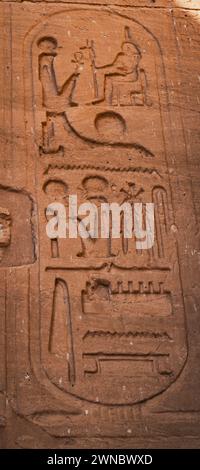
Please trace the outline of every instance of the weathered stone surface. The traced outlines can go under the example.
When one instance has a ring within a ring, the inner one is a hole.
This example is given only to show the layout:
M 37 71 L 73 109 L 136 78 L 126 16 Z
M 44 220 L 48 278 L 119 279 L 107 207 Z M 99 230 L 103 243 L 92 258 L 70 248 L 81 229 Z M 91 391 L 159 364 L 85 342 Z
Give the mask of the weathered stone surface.
M 1 51 L 1 89 L 0 222 L 1 226 L 0 253 L 0 422 L 1 446 L 18 448 L 123 447 L 199 447 L 200 386 L 199 357 L 199 224 L 200 210 L 199 199 L 199 21 L 198 2 L 176 1 L 120 1 L 79 3 L 75 2 L 0 2 L 2 42 Z M 77 194 L 79 202 L 155 202 L 156 241 L 153 249 L 141 253 L 136 250 L 135 241 L 117 240 L 47 240 L 45 210 L 48 204 L 55 201 L 67 204 L 68 194 Z

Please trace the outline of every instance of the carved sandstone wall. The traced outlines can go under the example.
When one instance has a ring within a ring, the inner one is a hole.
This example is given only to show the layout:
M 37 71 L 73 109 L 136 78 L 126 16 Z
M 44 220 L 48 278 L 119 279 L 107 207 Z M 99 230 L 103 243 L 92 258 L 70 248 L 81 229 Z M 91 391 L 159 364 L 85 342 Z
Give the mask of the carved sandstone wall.
M 200 17 L 199 1 L 177 0 L 77 1 L 37 2 L 0 1 L 1 41 L 1 72 L 0 248 L 0 427 L 1 447 L 24 448 L 123 447 L 199 447 L 200 414 L 199 321 L 199 222 L 200 213 L 199 182 L 199 39 Z M 102 202 L 155 202 L 155 243 L 152 249 L 141 251 L 137 249 L 134 239 L 104 240 L 47 240 L 45 210 L 52 201 L 67 203 L 69 194 L 77 194 L 79 203 L 90 201 L 98 205 Z

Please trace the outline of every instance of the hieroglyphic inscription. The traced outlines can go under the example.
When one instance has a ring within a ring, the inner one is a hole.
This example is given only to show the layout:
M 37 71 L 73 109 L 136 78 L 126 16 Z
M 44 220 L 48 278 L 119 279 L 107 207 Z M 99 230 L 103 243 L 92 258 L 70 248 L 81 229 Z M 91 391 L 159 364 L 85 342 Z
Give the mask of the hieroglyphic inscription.
M 37 26 L 27 38 L 25 46 L 26 54 L 30 53 L 32 64 L 32 93 L 34 100 L 33 117 L 28 116 L 29 124 L 33 126 L 37 152 L 37 165 L 40 238 L 40 291 L 41 309 L 40 313 L 41 363 L 49 385 L 64 397 L 68 394 L 76 398 L 103 405 L 132 405 L 157 395 L 165 390 L 174 382 L 184 366 L 187 354 L 184 315 L 176 242 L 171 226 L 174 222 L 169 181 L 166 177 L 167 167 L 162 118 L 165 83 L 165 73 L 159 43 L 149 30 L 137 21 L 106 11 L 91 11 L 84 7 L 79 18 L 79 34 L 77 35 L 76 19 L 77 11 L 59 12 Z M 137 250 L 134 233 L 132 239 L 125 239 L 123 233 L 123 216 L 121 220 L 121 235 L 119 239 L 80 239 L 60 239 L 48 240 L 45 233 L 46 218 L 45 211 L 49 203 L 56 201 L 64 204 L 67 216 L 69 212 L 68 197 L 71 193 L 77 195 L 78 203 L 94 202 L 99 211 L 101 202 L 136 203 L 151 202 L 155 204 L 155 240 L 153 248 L 146 250 Z

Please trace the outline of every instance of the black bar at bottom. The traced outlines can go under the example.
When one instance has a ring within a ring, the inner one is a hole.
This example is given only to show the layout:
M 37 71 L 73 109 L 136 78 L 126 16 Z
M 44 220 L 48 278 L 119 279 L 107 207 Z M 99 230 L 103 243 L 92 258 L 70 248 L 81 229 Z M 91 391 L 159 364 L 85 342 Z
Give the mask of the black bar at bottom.
M 163 450 L 157 449 L 111 449 L 95 449 L 91 450 L 83 449 L 40 449 L 35 450 L 13 449 L 2 449 L 0 452 L 0 468 L 4 469 L 3 465 L 7 465 L 11 464 L 14 469 L 17 465 L 24 466 L 42 467 L 46 466 L 51 468 L 51 465 L 55 465 L 78 469 L 94 465 L 98 465 L 102 467 L 119 466 L 125 465 L 131 467 L 138 465 L 144 465 L 150 468 L 157 468 L 161 469 L 163 465 L 190 465 L 197 462 L 200 458 L 200 449 L 167 449 Z

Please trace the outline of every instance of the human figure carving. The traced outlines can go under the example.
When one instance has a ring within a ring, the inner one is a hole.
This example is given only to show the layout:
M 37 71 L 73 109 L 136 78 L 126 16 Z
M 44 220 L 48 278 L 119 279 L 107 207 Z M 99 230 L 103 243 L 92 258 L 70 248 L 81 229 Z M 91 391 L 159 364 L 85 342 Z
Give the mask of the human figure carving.
M 139 67 L 142 56 L 141 52 L 138 46 L 131 40 L 130 35 L 129 28 L 125 28 L 125 38 L 122 43 L 121 50 L 116 56 L 112 63 L 101 67 L 96 67 L 96 73 L 98 85 L 98 96 L 97 101 L 104 101 L 104 99 L 110 104 L 114 106 L 127 105 L 149 105 L 151 104 L 147 94 L 147 79 L 145 71 Z
M 39 77 L 42 87 L 42 103 L 46 110 L 46 119 L 43 125 L 43 142 L 42 146 L 44 152 L 57 152 L 60 148 L 57 142 L 57 129 L 59 125 L 57 122 L 57 117 L 64 125 L 63 120 L 65 120 L 63 113 L 65 112 L 67 106 L 69 106 L 70 98 L 74 83 L 75 78 L 78 68 L 77 62 L 74 73 L 70 75 L 62 86 L 63 87 L 58 87 L 54 66 L 54 61 L 57 55 L 57 51 L 58 47 L 56 39 L 52 37 L 44 37 L 39 40 L 38 45 L 40 50 L 39 59 Z
M 68 107 L 90 105 L 97 104 L 103 102 L 110 106 L 143 106 L 151 104 L 147 92 L 148 85 L 145 71 L 140 67 L 140 63 L 142 56 L 140 49 L 131 39 L 129 28 L 125 26 L 125 38 L 121 46 L 121 50 L 116 56 L 112 63 L 102 66 L 97 66 L 93 41 L 88 42 L 77 51 L 74 52 L 72 62 L 74 65 L 74 70 L 67 78 L 62 86 L 58 86 L 54 65 L 54 61 L 57 55 L 58 45 L 56 39 L 52 37 L 47 37 L 41 38 L 38 42 L 38 46 L 40 50 L 39 59 L 39 77 L 42 87 L 42 103 L 46 110 L 46 119 L 43 123 L 43 142 L 42 146 L 44 152 L 57 152 L 60 148 L 58 141 L 59 128 L 65 128 L 67 116 L 66 115 Z

